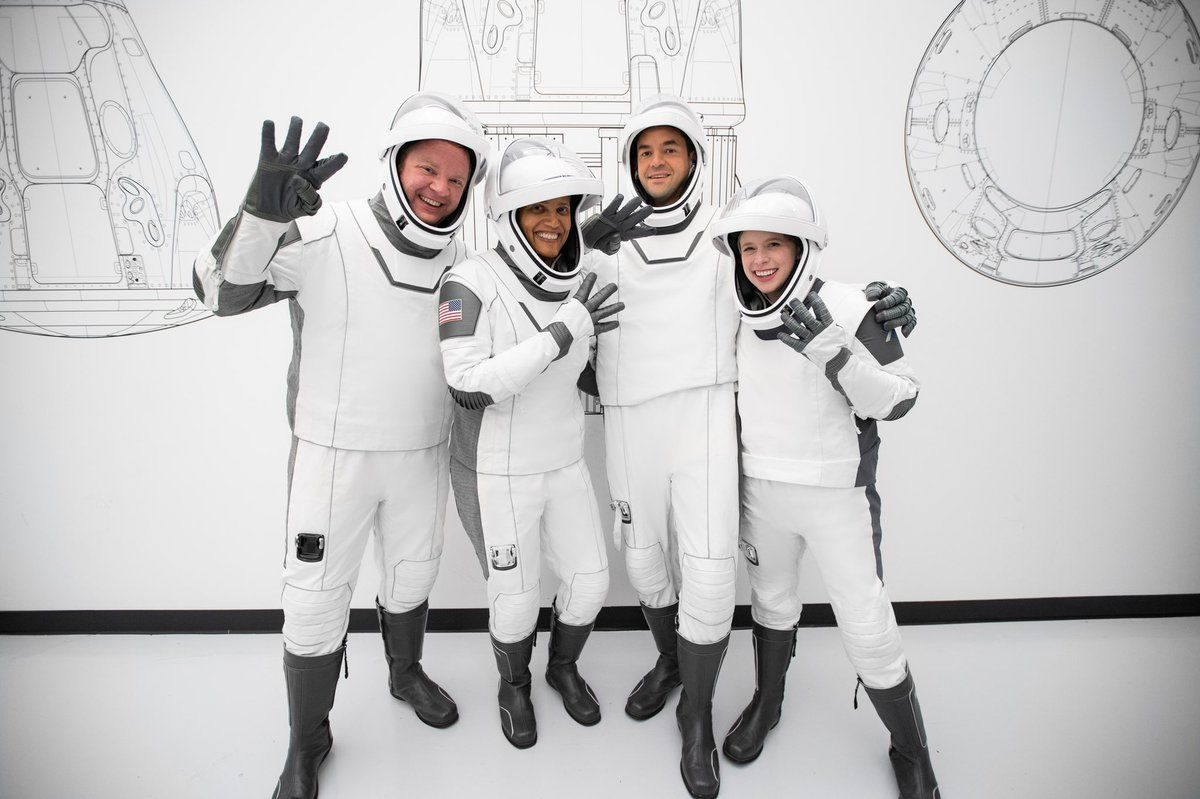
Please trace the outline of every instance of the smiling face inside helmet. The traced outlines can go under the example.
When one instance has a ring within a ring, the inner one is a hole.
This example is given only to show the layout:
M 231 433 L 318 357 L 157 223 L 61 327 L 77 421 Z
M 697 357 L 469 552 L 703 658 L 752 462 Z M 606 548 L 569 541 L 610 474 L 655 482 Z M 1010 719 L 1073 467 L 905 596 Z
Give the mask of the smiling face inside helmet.
M 772 231 L 749 230 L 731 236 L 730 240 L 741 277 L 747 282 L 745 288 L 753 290 L 765 298 L 764 305 L 773 303 L 780 298 L 803 252 L 804 244 L 796 237 Z
M 781 325 L 780 311 L 789 300 L 806 298 L 816 278 L 822 252 L 828 242 L 827 226 L 806 186 L 796 178 L 785 175 L 747 184 L 730 199 L 712 225 L 713 243 L 718 250 L 734 259 L 734 279 L 735 297 L 743 323 L 754 329 L 766 330 Z
M 689 137 L 677 128 L 670 126 L 655 126 L 642 131 L 636 138 L 633 148 L 637 184 L 651 206 L 659 207 L 673 204 L 681 197 L 695 169 L 697 153 Z
M 516 219 L 518 226 L 535 252 L 545 264 L 552 265 L 566 244 L 572 228 L 574 198 L 563 196 L 521 207 L 517 212 Z
M 439 250 L 447 246 L 463 223 L 470 197 L 470 187 L 484 180 L 489 169 L 490 144 L 484 136 L 482 126 L 470 111 L 457 100 L 432 92 L 422 92 L 409 98 L 397 112 L 379 150 L 383 172 L 383 195 L 390 215 L 405 238 L 422 247 Z
M 474 159 L 470 151 L 460 145 L 442 139 L 429 139 L 410 143 L 399 149 L 396 157 L 400 183 L 409 207 L 417 218 L 433 227 L 442 227 L 460 211 L 474 170 Z
M 578 282 L 584 248 L 579 230 L 580 214 L 599 203 L 604 187 L 578 155 L 560 143 L 534 138 L 513 140 L 506 146 L 488 180 L 486 192 L 488 212 L 501 249 L 518 270 L 537 285 L 548 291 L 572 290 Z

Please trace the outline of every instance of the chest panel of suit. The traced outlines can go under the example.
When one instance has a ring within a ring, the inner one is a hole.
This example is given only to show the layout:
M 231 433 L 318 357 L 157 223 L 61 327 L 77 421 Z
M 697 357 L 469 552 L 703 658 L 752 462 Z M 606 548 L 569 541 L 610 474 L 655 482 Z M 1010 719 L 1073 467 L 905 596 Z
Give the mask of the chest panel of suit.
M 575 341 L 566 355 L 554 361 L 519 394 L 485 409 L 477 456 L 478 472 L 498 474 L 533 474 L 561 468 L 579 460 L 583 454 L 583 407 L 576 383 L 589 355 L 587 341 Z M 567 300 L 547 301 L 534 297 L 499 256 L 490 252 L 477 257 L 482 263 L 479 280 L 490 280 L 494 294 L 487 309 L 487 319 L 491 326 L 493 354 L 498 354 L 542 332 Z
M 296 435 L 324 445 L 350 449 L 401 450 L 426 448 L 445 440 L 449 432 L 449 402 L 436 332 L 438 278 L 462 255 L 463 245 L 456 239 L 445 251 L 428 260 L 400 253 L 386 238 L 365 201 L 335 204 L 332 230 L 321 230 L 314 222 L 298 224 L 305 241 L 303 286 L 297 298 L 302 314 Z
M 836 390 L 821 368 L 773 337 L 765 341 L 744 325 L 737 335 L 738 397 L 744 473 L 750 476 L 816 486 L 847 487 L 855 485 L 860 458 L 859 425 L 845 397 Z M 871 306 L 857 287 L 826 281 L 819 291 L 836 323 L 853 334 Z
M 713 211 L 702 208 L 685 229 L 674 233 L 646 237 L 623 243 L 618 254 L 601 262 L 597 269 L 601 284 L 606 280 L 616 283 L 619 290 L 613 300 L 625 302 L 617 330 L 598 337 L 597 374 L 603 404 L 633 405 L 682 389 L 733 382 L 736 378 L 734 355 L 737 314 L 733 300 L 731 264 L 714 249 L 706 227 Z

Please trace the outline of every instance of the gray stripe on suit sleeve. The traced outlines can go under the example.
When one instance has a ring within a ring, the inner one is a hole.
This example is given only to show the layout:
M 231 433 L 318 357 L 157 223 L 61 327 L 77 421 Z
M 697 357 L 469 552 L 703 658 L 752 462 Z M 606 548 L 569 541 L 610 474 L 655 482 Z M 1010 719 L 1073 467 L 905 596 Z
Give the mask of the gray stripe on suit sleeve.
M 450 478 L 456 506 L 460 519 L 479 561 L 484 579 L 488 578 L 488 564 L 483 534 L 483 527 L 478 492 L 478 474 L 452 457 L 450 464 Z
M 876 564 L 876 573 L 882 583 L 883 577 L 883 571 L 881 549 L 882 530 L 881 525 L 881 499 L 874 485 L 866 485 L 865 491 L 870 510 L 873 546 Z
M 299 377 L 301 361 L 302 333 L 304 322 L 304 310 L 298 301 L 293 298 L 289 301 L 290 320 L 293 336 L 293 351 L 287 374 L 287 393 L 286 406 L 289 426 L 294 432 L 295 424 L 295 415 L 299 384 Z
M 557 360 L 565 356 L 569 350 L 573 341 L 573 335 L 564 323 L 560 322 L 552 322 L 547 326 L 546 331 L 550 333 L 559 347 L 559 353 L 554 360 Z
M 837 378 L 838 373 L 844 368 L 849 361 L 851 354 L 847 348 L 843 347 L 839 351 L 834 357 L 827 362 L 825 372 L 834 389 L 845 398 L 848 404 L 852 404 Z

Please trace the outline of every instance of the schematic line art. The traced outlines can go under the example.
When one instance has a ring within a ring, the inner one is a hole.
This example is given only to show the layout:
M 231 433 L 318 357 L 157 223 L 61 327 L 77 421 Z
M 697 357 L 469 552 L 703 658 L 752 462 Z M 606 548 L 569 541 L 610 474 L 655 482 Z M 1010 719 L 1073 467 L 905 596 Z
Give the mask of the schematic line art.
M 618 135 L 631 111 L 644 97 L 670 92 L 684 98 L 702 118 L 710 150 L 706 195 L 712 203 L 723 204 L 736 188 L 736 137 L 733 128 L 745 118 L 741 57 L 741 12 L 739 0 L 624 0 L 602 3 L 591 0 L 421 0 L 420 88 L 455 95 L 476 113 L 496 146 L 526 135 L 562 141 L 578 153 L 607 186 L 632 194 L 627 177 L 618 174 Z M 463 229 L 472 247 L 486 246 L 488 233 L 481 202 Z
M 191 263 L 217 229 L 219 217 L 211 182 L 188 131 L 165 88 L 123 3 L 117 0 L 0 0 L 0 250 L 7 263 L 0 270 L 0 328 L 28 333 L 70 337 L 118 336 L 152 331 L 195 321 L 209 315 L 191 289 Z
M 960 261 L 986 277 L 1021 286 L 1055 286 L 1084 279 L 1118 263 L 1154 233 L 1177 204 L 1200 159 L 1200 41 L 1193 20 L 1178 0 L 963 0 L 948 17 L 929 44 L 911 87 L 906 125 L 906 157 L 913 194 L 929 227 Z

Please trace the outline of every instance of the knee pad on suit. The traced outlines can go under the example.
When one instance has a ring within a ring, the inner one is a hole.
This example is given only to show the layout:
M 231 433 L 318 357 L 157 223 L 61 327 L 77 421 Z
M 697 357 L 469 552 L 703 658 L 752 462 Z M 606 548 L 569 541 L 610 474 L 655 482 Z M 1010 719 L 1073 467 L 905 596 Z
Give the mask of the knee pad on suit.
M 496 593 L 492 599 L 490 626 L 492 635 L 498 640 L 504 643 L 514 643 L 523 639 L 536 629 L 540 595 L 540 585 L 536 582 L 532 587 L 522 592 L 512 593 Z
M 282 605 L 284 613 L 283 636 L 286 650 L 299 656 L 317 656 L 331 653 L 340 647 L 345 636 L 352 593 L 350 586 L 344 585 L 329 589 L 313 590 L 285 584 L 282 595 Z
M 559 617 L 563 624 L 578 626 L 590 624 L 594 622 L 605 601 L 609 586 L 609 572 L 607 568 L 595 572 L 574 574 L 564 585 L 557 598 Z
M 906 664 L 899 632 L 890 603 L 884 595 L 876 602 L 853 606 L 834 606 L 846 653 L 866 686 L 876 688 L 886 688 L 898 684 L 905 676 Z
M 411 610 L 422 604 L 429 597 L 437 577 L 440 563 L 440 555 L 426 560 L 402 560 L 391 567 L 389 596 L 381 598 L 387 611 L 393 613 L 399 613 Z
M 736 561 L 735 557 L 719 558 L 702 558 L 685 554 L 682 559 L 681 569 L 682 583 L 680 590 L 679 633 L 688 640 L 698 644 L 713 643 L 722 639 L 729 633 L 734 610 L 736 574 Z
M 626 545 L 625 552 L 625 559 L 628 576 L 631 584 L 643 604 L 653 607 L 660 607 L 672 603 L 674 598 L 664 551 L 661 544 L 656 543 L 650 546 L 641 548 Z M 667 594 L 664 602 L 663 594 Z

